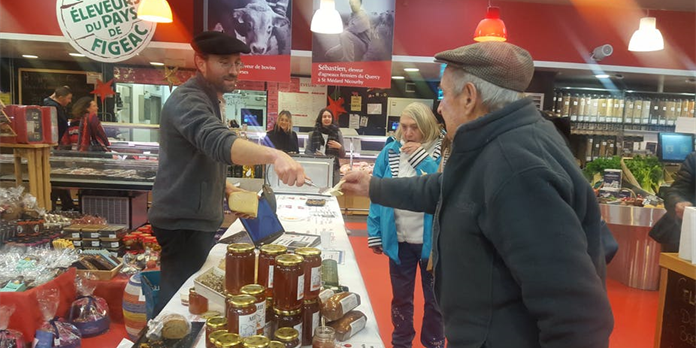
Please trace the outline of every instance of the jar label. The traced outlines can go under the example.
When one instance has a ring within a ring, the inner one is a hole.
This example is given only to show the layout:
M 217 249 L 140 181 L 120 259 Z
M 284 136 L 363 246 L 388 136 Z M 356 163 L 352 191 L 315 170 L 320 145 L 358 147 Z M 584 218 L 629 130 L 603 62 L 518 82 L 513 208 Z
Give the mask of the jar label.
M 358 299 L 356 295 L 357 294 L 350 294 L 344 298 L 340 301 L 342 312 L 344 315 L 358 306 Z
M 257 313 L 247 315 L 240 315 L 238 320 L 239 326 L 238 328 L 240 337 L 248 337 L 256 335 L 257 325 Z
M 320 289 L 321 287 L 321 266 L 317 267 L 313 267 L 311 270 L 311 274 L 310 291 L 316 291 Z
M 314 333 L 316 328 L 320 325 L 320 313 L 319 311 L 312 314 L 312 323 L 311 332 Z
M 349 324 L 351 328 L 349 337 L 354 335 L 360 331 L 365 327 L 366 321 L 366 317 L 363 316 Z
M 304 297 L 304 274 L 303 274 L 298 277 L 297 301 L 298 300 L 302 300 Z
M 268 282 L 267 287 L 268 289 L 272 289 L 273 288 L 274 272 L 274 265 L 269 265 L 268 276 Z
M 266 320 L 266 302 L 264 299 L 264 301 L 260 303 L 256 303 L 257 313 L 256 311 L 257 321 L 257 330 L 259 329 L 263 329 L 265 328 Z

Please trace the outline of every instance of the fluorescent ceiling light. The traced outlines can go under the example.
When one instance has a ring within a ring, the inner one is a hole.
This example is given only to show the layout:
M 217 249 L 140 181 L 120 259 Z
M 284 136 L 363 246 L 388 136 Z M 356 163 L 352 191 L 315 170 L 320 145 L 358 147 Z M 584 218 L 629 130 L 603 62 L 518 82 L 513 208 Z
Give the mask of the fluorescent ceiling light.
M 404 68 L 404 71 L 409 72 L 418 72 L 419 70 L 419 68 L 415 68 L 412 67 L 408 68 Z
M 611 76 L 607 74 L 599 74 L 594 76 L 597 78 L 608 78 Z
M 398 80 L 402 80 L 406 78 L 404 76 L 400 76 L 396 75 L 391 77 L 393 78 L 392 79 Z
M 39 58 L 38 56 L 34 55 L 22 55 L 22 57 L 30 59 L 35 59 Z
M 164 63 L 158 62 L 150 62 L 151 65 L 156 66 L 164 66 Z
M 77 57 L 85 57 L 85 55 L 84 54 L 76 53 L 71 53 L 73 52 L 69 53 L 70 56 Z

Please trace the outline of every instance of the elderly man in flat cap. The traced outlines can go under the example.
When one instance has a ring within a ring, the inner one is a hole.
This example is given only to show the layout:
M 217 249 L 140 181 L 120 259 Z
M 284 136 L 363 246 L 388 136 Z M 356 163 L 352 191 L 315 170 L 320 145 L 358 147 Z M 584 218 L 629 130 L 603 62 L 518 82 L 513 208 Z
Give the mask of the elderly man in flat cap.
M 446 337 L 451 347 L 527 348 L 536 347 L 580 348 L 606 348 L 614 323 L 604 283 L 606 266 L 600 237 L 601 217 L 594 193 L 577 166 L 564 141 L 551 123 L 543 119 L 531 100 L 522 93 L 531 81 L 534 69 L 531 55 L 522 48 L 504 42 L 481 42 L 436 54 L 436 60 L 447 64 L 441 83 L 444 97 L 438 109 L 445 121 L 452 142 L 451 153 L 443 173 L 403 179 L 377 179 L 356 172 L 347 175 L 343 190 L 369 196 L 373 202 L 386 206 L 434 214 L 433 253 L 436 297 L 444 317 Z
M 272 164 L 280 179 L 288 185 L 303 185 L 305 177 L 302 166 L 281 151 L 239 139 L 225 126 L 219 104 L 224 94 L 234 91 L 238 75 L 243 66 L 239 54 L 251 52 L 243 42 L 223 33 L 210 31 L 196 35 L 191 44 L 195 52 L 194 61 L 198 71 L 197 75 L 178 87 L 167 100 L 161 112 L 159 166 L 153 189 L 153 203 L 148 215 L 161 248 L 161 284 L 157 312 L 162 309 L 185 281 L 203 265 L 214 242 L 214 234 L 220 227 L 223 220 L 223 199 L 233 188 L 225 182 L 228 165 Z

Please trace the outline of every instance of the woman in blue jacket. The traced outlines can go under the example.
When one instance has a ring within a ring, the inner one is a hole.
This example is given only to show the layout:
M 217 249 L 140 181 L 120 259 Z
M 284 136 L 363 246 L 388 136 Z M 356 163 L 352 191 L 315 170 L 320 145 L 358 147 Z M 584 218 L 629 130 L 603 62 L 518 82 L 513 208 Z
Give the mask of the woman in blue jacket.
M 421 342 L 425 348 L 444 347 L 444 330 L 441 315 L 434 298 L 433 289 L 433 275 L 426 270 L 431 250 L 432 215 L 390 208 L 371 203 L 368 220 L 368 246 L 377 254 L 385 254 L 390 258 L 389 265 L 393 296 L 392 303 L 392 322 L 394 326 L 392 337 L 392 347 L 411 347 L 415 334 L 413 326 L 413 301 L 416 270 L 420 268 L 425 303 L 423 323 L 421 331 Z M 441 132 L 430 108 L 422 103 L 411 103 L 403 110 L 394 141 L 388 141 L 375 162 L 373 176 L 382 178 L 418 176 L 437 172 L 440 161 Z

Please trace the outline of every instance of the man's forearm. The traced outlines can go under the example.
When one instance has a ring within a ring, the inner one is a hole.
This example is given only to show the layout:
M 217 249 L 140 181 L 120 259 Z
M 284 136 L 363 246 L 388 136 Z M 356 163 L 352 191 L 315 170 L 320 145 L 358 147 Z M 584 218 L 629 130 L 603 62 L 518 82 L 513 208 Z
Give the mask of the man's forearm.
M 231 159 L 234 164 L 243 165 L 267 164 L 274 163 L 277 157 L 277 150 L 264 146 L 258 145 L 252 142 L 242 139 L 238 139 L 233 142 L 231 149 Z

